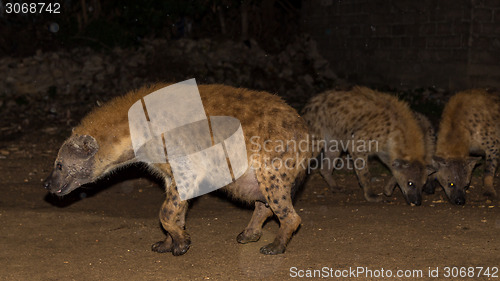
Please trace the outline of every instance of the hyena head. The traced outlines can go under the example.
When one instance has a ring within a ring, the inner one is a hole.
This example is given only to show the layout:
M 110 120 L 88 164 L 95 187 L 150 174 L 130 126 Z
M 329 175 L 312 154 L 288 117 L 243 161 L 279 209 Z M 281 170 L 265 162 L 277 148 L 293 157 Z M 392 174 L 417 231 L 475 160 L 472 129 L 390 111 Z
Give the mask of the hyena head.
M 97 142 L 92 136 L 86 135 L 73 135 L 65 141 L 59 150 L 57 158 L 55 161 L 53 170 L 44 183 L 44 187 L 52 193 L 61 196 L 65 195 L 84 184 L 93 181 L 93 172 L 95 160 L 95 155 L 99 148 Z
M 399 159 L 393 160 L 391 171 L 397 182 L 408 204 L 414 204 L 418 206 L 421 205 L 422 199 L 422 188 L 426 181 L 427 175 L 427 170 L 424 164 L 420 162 L 416 161 L 410 161 Z
M 437 172 L 436 171 L 435 177 L 443 188 L 447 196 L 452 203 L 458 205 L 464 205 L 466 201 L 465 197 L 466 191 L 470 184 L 472 172 L 477 162 L 482 157 L 470 157 L 462 159 L 445 159 L 435 156 L 433 159 L 433 165 Z

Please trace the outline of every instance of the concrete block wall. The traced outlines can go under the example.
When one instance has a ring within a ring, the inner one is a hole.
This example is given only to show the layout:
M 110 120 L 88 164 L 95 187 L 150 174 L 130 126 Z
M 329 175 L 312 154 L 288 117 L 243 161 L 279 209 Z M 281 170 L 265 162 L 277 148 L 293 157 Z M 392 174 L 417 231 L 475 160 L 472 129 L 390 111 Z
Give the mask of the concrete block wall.
M 372 86 L 390 86 L 398 88 L 426 87 L 435 86 L 453 90 L 474 87 L 500 87 L 500 0 L 311 0 L 303 1 L 302 18 L 302 28 L 316 40 L 321 53 L 329 60 L 333 70 L 341 77 L 354 83 Z

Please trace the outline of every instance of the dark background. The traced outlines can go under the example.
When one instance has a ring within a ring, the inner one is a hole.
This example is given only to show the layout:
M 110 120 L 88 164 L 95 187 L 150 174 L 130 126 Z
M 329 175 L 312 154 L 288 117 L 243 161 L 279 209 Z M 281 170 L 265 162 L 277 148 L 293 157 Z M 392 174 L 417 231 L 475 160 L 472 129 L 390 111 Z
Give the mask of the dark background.
M 492 0 L 427 0 L 423 1 L 401 0 L 358 0 L 344 1 L 322 0 L 303 1 L 297 0 L 191 0 L 187 1 L 161 0 L 134 1 L 62 0 L 60 13 L 7 14 L 6 4 L 13 1 L 0 1 L 0 109 L 4 114 L 4 123 L 15 123 L 3 138 L 15 132 L 19 126 L 34 125 L 36 129 L 43 121 L 23 115 L 35 112 L 72 125 L 97 102 L 102 102 L 145 84 L 160 81 L 177 82 L 195 77 L 198 83 L 219 83 L 268 91 L 279 95 L 299 111 L 310 97 L 327 89 L 348 87 L 354 84 L 365 85 L 395 94 L 408 101 L 413 108 L 428 115 L 436 125 L 444 102 L 456 91 L 472 87 L 495 88 L 500 82 L 500 2 Z
M 320 269 L 325 266 L 343 270 L 358 266 L 376 269 L 424 270 L 426 281 L 428 269 L 440 268 L 441 275 L 433 280 L 453 280 L 443 276 L 445 266 L 491 268 L 500 264 L 500 221 L 498 200 L 488 200 L 482 194 L 482 165 L 475 170 L 465 206 L 452 206 L 440 188 L 432 195 L 424 195 L 421 207 L 408 207 L 399 189 L 383 203 L 366 203 L 354 172 L 344 170 L 336 171 L 334 175 L 346 193 L 333 193 L 318 173 L 312 173 L 298 195 L 294 207 L 302 219 L 302 224 L 283 255 L 267 256 L 259 254 L 259 248 L 271 242 L 278 229 L 278 222 L 270 218 L 264 227 L 264 235 L 258 242 L 242 245 L 234 240 L 247 223 L 253 210 L 233 204 L 223 196 L 206 195 L 191 203 L 186 225 L 193 242 L 190 250 L 181 257 L 151 252 L 151 244 L 165 237 L 158 220 L 158 211 L 166 194 L 157 182 L 133 178 L 147 173 L 133 167 L 113 174 L 98 183 L 76 190 L 62 199 L 50 196 L 41 185 L 52 169 L 60 145 L 85 114 L 100 104 L 145 84 L 159 81 L 178 82 L 195 77 L 198 83 L 218 83 L 267 91 L 280 96 L 299 111 L 309 98 L 325 90 L 361 84 L 391 93 L 409 102 L 412 108 L 425 114 L 437 125 L 443 105 L 458 90 L 474 87 L 493 88 L 499 86 L 500 0 L 254 0 L 250 1 L 212 0 L 175 1 L 171 0 L 60 0 L 61 14 L 6 14 L 6 0 L 0 0 L 0 191 L 0 265 L 0 280 L 282 280 L 290 278 L 289 268 Z M 379 192 L 392 175 L 386 168 L 374 161 L 371 181 Z M 413 278 L 380 278 L 379 280 L 409 280 Z

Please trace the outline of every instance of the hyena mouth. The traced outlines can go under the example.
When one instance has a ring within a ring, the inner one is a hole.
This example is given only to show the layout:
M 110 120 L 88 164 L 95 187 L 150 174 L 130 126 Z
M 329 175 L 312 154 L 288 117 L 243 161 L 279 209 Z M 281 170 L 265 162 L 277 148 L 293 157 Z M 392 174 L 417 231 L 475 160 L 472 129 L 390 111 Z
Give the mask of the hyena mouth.
M 57 196 L 58 195 L 64 195 L 69 185 L 69 183 L 64 184 L 59 190 L 56 191 Z

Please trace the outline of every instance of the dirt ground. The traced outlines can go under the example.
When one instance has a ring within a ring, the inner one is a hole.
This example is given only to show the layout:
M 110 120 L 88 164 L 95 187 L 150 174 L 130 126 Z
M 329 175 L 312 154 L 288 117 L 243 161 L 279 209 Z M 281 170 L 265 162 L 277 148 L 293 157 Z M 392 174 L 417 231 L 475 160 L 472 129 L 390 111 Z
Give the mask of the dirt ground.
M 332 193 L 318 174 L 311 175 L 296 200 L 295 207 L 302 219 L 302 225 L 289 244 L 284 255 L 266 256 L 259 253 L 259 248 L 272 241 L 279 225 L 275 220 L 268 221 L 264 228 L 264 235 L 258 242 L 244 245 L 238 244 L 235 238 L 244 228 L 250 219 L 252 210 L 237 205 L 220 196 L 210 194 L 194 201 L 188 214 L 187 229 L 192 238 L 192 246 L 184 256 L 174 257 L 170 253 L 160 254 L 150 251 L 151 244 L 164 238 L 159 222 L 158 212 L 165 194 L 157 184 L 147 179 L 131 179 L 133 171 L 122 172 L 88 189 L 80 189 L 62 199 L 52 197 L 42 188 L 41 181 L 47 176 L 63 138 L 50 130 L 0 143 L 0 172 L 2 195 L 0 199 L 0 280 L 272 280 L 289 279 L 315 270 L 333 270 L 332 279 L 359 280 L 500 280 L 500 277 L 445 278 L 445 267 L 489 267 L 490 273 L 500 266 L 500 207 L 498 201 L 487 201 L 481 194 L 480 177 L 474 177 L 466 206 L 453 206 L 445 198 L 442 190 L 437 190 L 436 194 L 425 196 L 421 207 L 412 207 L 406 204 L 399 190 L 385 203 L 366 203 L 353 173 L 339 172 L 340 182 L 352 192 L 348 194 Z M 335 272 L 347 274 L 350 270 L 372 270 L 375 276 L 384 273 L 386 277 L 372 278 L 362 273 L 345 278 L 335 278 Z M 397 270 L 421 270 L 421 278 L 397 278 Z M 388 175 L 375 173 L 373 180 L 381 189 Z M 438 278 L 430 278 L 429 269 L 438 270 Z M 500 179 L 496 177 L 496 187 L 499 192 Z M 394 276 L 387 277 L 389 270 Z

